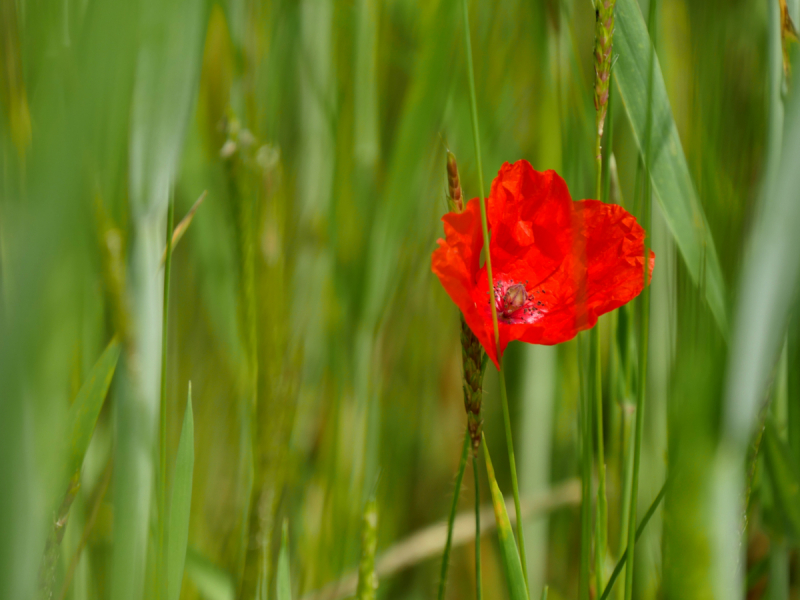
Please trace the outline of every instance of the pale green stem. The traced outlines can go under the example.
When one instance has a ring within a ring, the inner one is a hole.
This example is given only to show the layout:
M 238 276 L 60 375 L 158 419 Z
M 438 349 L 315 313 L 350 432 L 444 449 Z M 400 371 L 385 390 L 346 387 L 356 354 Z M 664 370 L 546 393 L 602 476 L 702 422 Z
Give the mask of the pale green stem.
M 478 173 L 480 196 L 479 200 L 482 230 L 484 243 L 489 291 L 490 297 L 493 292 L 494 282 L 492 270 L 489 232 L 485 201 L 485 192 L 482 168 L 481 154 L 476 95 L 469 23 L 469 14 L 467 0 L 462 0 L 464 19 L 468 78 L 470 95 L 472 124 Z M 517 535 L 521 560 L 527 588 L 527 565 L 523 534 L 523 521 L 520 508 L 519 493 L 507 396 L 500 349 L 498 319 L 495 302 L 491 300 L 490 305 L 494 332 L 495 346 L 499 371 L 500 387 L 508 452 L 511 470 L 513 492 L 517 521 Z
M 444 600 L 452 541 L 454 522 L 456 514 L 459 495 L 468 455 L 468 451 L 470 444 L 470 437 L 469 430 L 467 427 L 465 434 L 461 457 L 455 481 L 455 488 L 448 521 L 447 535 L 445 548 L 443 554 L 440 577 L 438 592 L 437 596 L 438 600 Z

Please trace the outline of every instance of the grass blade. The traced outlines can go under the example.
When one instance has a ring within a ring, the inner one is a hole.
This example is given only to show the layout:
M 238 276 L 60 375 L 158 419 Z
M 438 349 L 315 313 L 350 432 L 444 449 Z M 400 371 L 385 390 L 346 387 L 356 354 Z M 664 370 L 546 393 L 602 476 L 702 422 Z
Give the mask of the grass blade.
M 173 251 L 175 247 L 185 234 L 192 221 L 197 210 L 207 196 L 207 190 L 204 190 L 188 212 L 173 230 L 171 240 L 171 248 Z M 165 249 L 161 259 L 161 264 L 165 265 L 167 258 L 167 247 Z
M 190 382 L 187 403 L 177 454 L 175 472 L 172 489 L 167 541 L 167 566 L 168 600 L 178 600 L 180 594 L 186 557 L 189 531 L 194 461 L 194 422 L 191 395 L 191 384 Z
M 513 533 L 506 509 L 503 496 L 496 481 L 495 475 L 489 454 L 488 448 L 484 435 L 483 445 L 487 473 L 489 480 L 493 504 L 498 531 L 501 558 L 505 573 L 511 600 L 528 600 L 528 594 L 519 554 L 515 542 Z
M 651 43 L 645 21 L 635 0 L 618 0 L 616 7 L 616 21 L 615 44 L 619 57 L 612 70 L 639 150 L 649 162 L 651 182 L 667 223 L 695 283 L 704 287 L 707 301 L 721 332 L 727 336 L 728 324 L 725 284 L 710 229 L 691 177 L 670 106 L 660 66 L 655 56 L 651 109 L 652 113 L 652 128 L 648 153 L 645 142 L 648 116 L 648 74 Z
M 719 504 L 715 511 L 715 585 L 717 598 L 730 598 L 739 593 L 745 575 L 741 571 L 742 559 L 739 546 L 740 534 L 744 526 L 739 498 L 744 496 L 743 467 L 749 441 L 758 416 L 759 405 L 767 387 L 774 362 L 784 341 L 790 308 L 795 298 L 800 267 L 800 237 L 796 234 L 800 223 L 800 205 L 797 201 L 797 191 L 800 187 L 800 171 L 796 168 L 800 155 L 800 97 L 795 79 L 792 92 L 787 103 L 787 121 L 779 168 L 775 181 L 761 198 L 739 281 L 736 312 L 725 384 L 721 442 L 717 452 L 715 472 L 714 502 Z
M 288 522 L 284 520 L 282 531 L 282 539 L 279 553 L 277 569 L 277 600 L 291 600 L 292 596 L 291 591 L 291 582 L 288 540 Z
M 66 528 L 71 507 L 80 486 L 80 470 L 94 432 L 97 421 L 113 377 L 120 354 L 120 343 L 114 337 L 93 367 L 88 377 L 79 390 L 68 414 L 67 445 L 57 490 L 64 490 L 64 494 L 57 506 L 53 527 L 49 532 L 40 565 L 39 578 L 39 597 L 48 598 L 52 596 L 58 562 L 61 552 L 61 544 Z
M 69 479 L 80 469 L 91 439 L 99 415 L 114 374 L 120 353 L 120 345 L 115 337 L 108 345 L 90 372 L 88 377 L 80 389 L 70 409 L 68 417 L 68 429 L 69 443 L 62 484 L 58 489 L 66 490 Z

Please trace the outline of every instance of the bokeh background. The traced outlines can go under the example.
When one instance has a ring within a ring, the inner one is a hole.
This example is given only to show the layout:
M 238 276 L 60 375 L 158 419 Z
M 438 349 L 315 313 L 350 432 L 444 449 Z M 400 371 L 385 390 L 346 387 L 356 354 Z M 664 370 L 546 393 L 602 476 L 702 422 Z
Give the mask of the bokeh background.
M 53 597 L 79 600 L 154 597 L 163 268 L 168 202 L 174 200 L 175 223 L 208 191 L 172 257 L 166 359 L 168 473 L 171 478 L 191 380 L 194 424 L 194 467 L 184 599 L 272 598 L 282 522 L 287 521 L 294 598 L 325 588 L 332 599 L 354 592 L 329 586 L 358 567 L 364 503 L 374 492 L 378 508 L 378 555 L 447 515 L 464 432 L 458 312 L 429 269 L 446 206 L 445 151 L 456 154 L 465 196 L 478 196 L 460 1 L 446 0 L 0 0 L 0 182 L 0 598 L 39 598 L 44 547 L 65 490 L 58 475 L 74 397 L 113 335 L 122 343 L 122 357 L 84 459 L 64 536 L 54 555 Z M 800 447 L 800 371 L 792 309 L 800 256 L 796 95 L 784 70 L 782 44 L 793 50 L 776 0 L 660 0 L 656 6 L 657 96 L 668 103 L 654 121 L 652 164 L 686 164 L 689 188 L 655 183 L 651 237 L 657 257 L 651 296 L 648 373 L 639 512 L 644 513 L 670 473 L 666 497 L 637 547 L 635 598 L 796 598 Z M 594 8 L 589 0 L 472 0 L 469 5 L 485 177 L 489 182 L 504 161 L 527 159 L 537 170 L 557 169 L 577 201 L 594 190 Z M 521 489 L 533 507 L 525 526 L 532 594 L 548 583 L 551 599 L 576 598 L 580 550 L 577 341 L 554 347 L 510 346 L 506 364 Z M 600 319 L 612 566 L 624 548 L 624 493 L 641 342 L 640 321 L 635 303 Z M 622 94 L 612 83 L 613 153 L 611 199 L 639 216 L 643 209 L 640 119 L 649 96 L 642 85 Z M 379 598 L 431 598 L 438 584 L 440 556 L 413 556 L 380 580 Z M 501 489 L 511 493 L 496 373 L 489 367 L 484 387 L 485 428 Z M 454 548 L 447 598 L 472 597 L 475 583 L 472 540 Z M 507 594 L 495 534 L 487 531 L 483 545 L 484 591 L 490 599 Z M 692 200 L 693 222 L 671 222 L 669 206 Z M 475 484 L 468 468 L 458 506 L 469 513 Z M 689 259 L 675 239 L 703 235 Z M 626 48 L 646 63 L 649 46 L 627 43 Z

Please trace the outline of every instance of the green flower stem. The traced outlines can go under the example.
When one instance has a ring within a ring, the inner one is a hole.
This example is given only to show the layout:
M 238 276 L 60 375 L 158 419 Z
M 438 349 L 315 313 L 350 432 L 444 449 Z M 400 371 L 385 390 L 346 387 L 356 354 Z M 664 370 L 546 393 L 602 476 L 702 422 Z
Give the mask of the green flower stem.
M 166 561 L 167 497 L 167 380 L 167 351 L 169 294 L 172 252 L 172 236 L 174 216 L 174 196 L 170 193 L 168 208 L 168 212 L 164 269 L 163 300 L 162 329 L 161 384 L 160 409 L 159 477 L 158 498 L 158 564 L 157 569 L 158 575 L 158 598 L 167 598 L 167 576 Z
M 480 540 L 481 536 L 480 527 L 480 497 L 479 486 L 478 453 L 473 451 L 472 461 L 474 478 L 475 496 L 475 500 L 474 504 L 475 508 L 475 560 L 476 582 L 476 596 L 477 600 L 482 600 L 482 585 Z
M 439 585 L 437 599 L 444 600 L 452 541 L 453 530 L 459 495 L 467 460 L 470 443 L 470 436 L 469 429 L 466 429 L 465 434 L 460 461 L 456 477 L 454 494 L 448 519 L 447 536 L 442 561 Z
M 466 50 L 468 67 L 467 69 L 470 95 L 472 123 L 479 181 L 481 221 L 485 252 L 489 291 L 491 296 L 494 281 L 492 270 L 489 234 L 485 200 L 485 191 L 482 168 L 480 141 L 473 63 L 469 22 L 468 0 L 462 0 L 464 19 Z M 505 431 L 511 470 L 513 492 L 517 522 L 517 534 L 521 560 L 527 588 L 527 565 L 523 534 L 523 521 L 520 508 L 519 493 L 508 404 L 507 394 L 500 350 L 498 321 L 495 303 L 490 302 L 495 341 L 496 352 L 499 369 L 500 388 L 504 419 Z
M 472 125 L 478 173 L 480 197 L 480 210 L 484 247 L 486 251 L 486 264 L 490 293 L 493 288 L 493 277 L 490 253 L 490 240 L 485 201 L 485 189 L 483 176 L 477 106 L 470 32 L 467 0 L 462 0 L 464 19 L 468 76 L 471 106 Z M 490 303 L 498 360 L 500 364 L 499 337 L 499 330 L 495 302 Z

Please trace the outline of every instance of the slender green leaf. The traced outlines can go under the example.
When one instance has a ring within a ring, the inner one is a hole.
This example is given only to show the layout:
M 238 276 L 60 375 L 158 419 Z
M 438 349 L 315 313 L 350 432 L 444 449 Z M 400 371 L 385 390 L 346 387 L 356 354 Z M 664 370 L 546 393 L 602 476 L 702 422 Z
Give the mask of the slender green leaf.
M 656 57 L 652 95 L 652 128 L 649 160 L 651 181 L 666 221 L 694 281 L 704 289 L 708 304 L 723 335 L 727 335 L 728 325 L 725 285 L 711 232 L 692 180 L 672 113 L 660 66 Z M 613 73 L 640 152 L 645 153 L 648 104 L 647 100 L 650 39 L 645 21 L 636 0 L 618 0 L 616 8 L 615 52 L 618 56 Z
M 58 489 L 62 491 L 66 491 L 69 479 L 80 469 L 87 450 L 117 365 L 120 352 L 119 343 L 115 337 L 108 345 L 90 372 L 88 377 L 81 387 L 70 409 L 68 416 L 68 450 L 66 456 L 65 468 L 62 473 L 63 483 Z
M 775 426 L 771 419 L 767 419 L 766 426 L 763 436 L 763 444 L 766 462 L 772 483 L 777 505 L 782 515 L 788 530 L 796 541 L 800 538 L 800 472 L 798 472 L 798 466 L 794 463 L 789 446 L 778 434 Z
M 291 600 L 292 596 L 291 589 L 291 584 L 288 539 L 288 522 L 284 520 L 282 532 L 282 540 L 278 559 L 277 574 L 277 600 Z
M 511 600 L 528 600 L 528 595 L 519 555 L 505 505 L 505 501 L 497 483 L 489 454 L 488 447 L 484 437 L 483 444 L 487 472 L 490 484 L 492 499 L 498 531 L 501 558 L 508 583 Z
M 190 382 L 189 386 L 188 399 L 177 454 L 175 472 L 172 488 L 168 529 L 167 550 L 167 568 L 168 600 L 178 600 L 180 594 L 186 557 L 189 529 L 194 461 L 194 425 Z
M 636 530 L 634 543 L 638 542 L 646 527 L 665 495 L 666 491 L 666 481 L 660 491 L 645 514 Z M 626 564 L 628 551 L 627 546 L 611 575 L 599 600 L 606 600 L 611 592 L 616 581 Z

